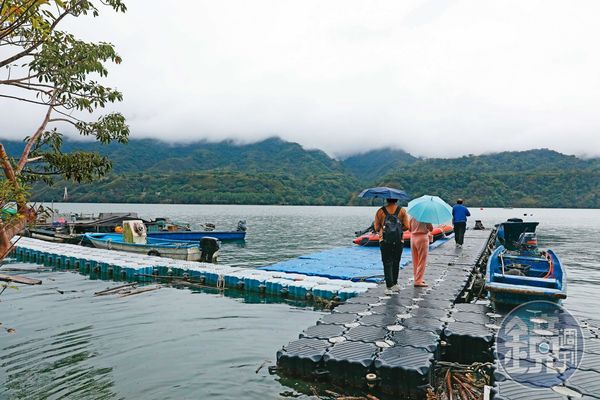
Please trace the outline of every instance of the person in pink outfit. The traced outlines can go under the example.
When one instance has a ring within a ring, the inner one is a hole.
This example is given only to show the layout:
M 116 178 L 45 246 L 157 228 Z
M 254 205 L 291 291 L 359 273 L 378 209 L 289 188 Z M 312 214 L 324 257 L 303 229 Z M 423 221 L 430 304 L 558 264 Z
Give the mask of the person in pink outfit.
M 427 286 L 423 279 L 424 277 L 430 242 L 432 238 L 432 233 L 433 228 L 432 224 L 420 222 L 413 218 L 410 218 L 410 233 L 411 231 L 410 243 L 412 256 L 414 280 L 414 286 L 419 287 L 423 287 Z

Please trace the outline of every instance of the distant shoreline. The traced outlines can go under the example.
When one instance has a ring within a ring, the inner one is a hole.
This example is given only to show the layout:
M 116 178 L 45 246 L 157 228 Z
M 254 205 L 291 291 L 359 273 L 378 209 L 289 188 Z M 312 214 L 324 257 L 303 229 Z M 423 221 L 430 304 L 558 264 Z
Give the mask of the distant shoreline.
M 286 207 L 353 207 L 357 208 L 380 207 L 379 205 L 368 205 L 346 204 L 347 205 L 331 204 L 324 205 L 322 204 L 244 204 L 222 203 L 151 203 L 129 202 L 88 202 L 70 201 L 66 202 L 62 201 L 31 201 L 30 205 L 41 205 L 48 206 L 52 204 L 56 205 L 80 204 L 93 205 L 91 204 L 106 205 L 151 205 L 162 206 L 166 205 L 173 206 L 242 206 L 265 207 L 277 206 Z M 566 207 L 511 207 L 489 206 L 475 206 L 467 204 L 468 208 L 478 210 L 492 209 L 537 210 L 550 210 L 554 209 L 565 210 L 600 210 L 600 208 Z

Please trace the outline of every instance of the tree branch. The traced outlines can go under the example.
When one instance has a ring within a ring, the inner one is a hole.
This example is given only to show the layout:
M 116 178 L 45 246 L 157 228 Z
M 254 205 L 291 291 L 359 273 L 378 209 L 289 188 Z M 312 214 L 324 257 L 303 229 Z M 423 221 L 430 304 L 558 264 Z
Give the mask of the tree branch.
M 31 100 L 15 96 L 0 94 L 0 97 L 13 99 L 22 101 L 34 104 L 47 106 L 50 104 L 40 101 Z M 62 104 L 54 104 L 54 106 L 58 106 Z
M 55 87 L 48 85 L 38 84 L 40 85 L 34 84 L 27 84 L 15 83 L 12 83 L 7 85 L 18 87 L 27 90 L 31 91 L 35 91 L 48 95 Z
M 66 118 L 53 118 L 49 120 L 48 119 L 48 123 L 57 122 L 66 122 L 73 125 L 73 126 L 77 127 L 77 123 L 74 121 L 70 120 Z
M 3 144 L 0 143 L 0 161 L 6 177 L 10 182 L 16 183 L 16 176 L 13 168 L 11 164 L 7 153 L 3 145 Z
M 14 31 L 18 26 L 20 26 L 27 17 L 28 12 L 37 4 L 37 0 L 32 0 L 23 13 L 18 17 L 10 24 L 6 27 L 4 31 L 0 32 L 0 39 L 4 38 Z M 4 20 L 0 21 L 0 25 L 8 18 L 7 16 Z
M 78 122 L 82 123 L 86 123 L 85 121 L 81 119 L 68 114 L 58 109 L 55 109 L 55 112 L 62 115 L 67 116 L 65 117 L 71 118 Z
M 0 5 L 0 14 L 4 8 L 6 1 L 7 0 L 2 0 L 2 3 Z
M 27 169 L 25 169 L 21 172 L 23 173 L 31 175 L 36 175 L 45 176 L 58 175 L 62 174 L 64 171 L 60 170 L 52 171 L 35 171 Z
M 0 80 L 0 84 L 9 84 L 18 83 L 32 79 L 36 78 L 41 74 L 39 73 L 38 73 L 34 75 L 30 75 L 26 77 L 13 79 L 4 80 Z
M 15 172 L 17 174 L 19 174 L 27 162 L 28 157 L 32 147 L 45 130 L 47 124 L 50 118 L 52 111 L 55 106 L 54 101 L 56 97 L 57 92 L 55 90 L 50 101 L 50 105 L 43 120 L 41 124 L 35 133 L 28 141 L 17 165 Z
M 0 62 L 0 68 L 9 64 L 29 54 L 43 43 L 43 40 L 39 40 L 33 44 L 33 45 L 18 53 L 13 56 L 6 59 Z M 62 14 L 61 13 L 49 28 L 49 33 L 53 31 L 58 24 L 65 16 L 69 14 L 72 8 L 66 9 L 65 10 Z M 80 2 L 76 3 L 79 4 Z

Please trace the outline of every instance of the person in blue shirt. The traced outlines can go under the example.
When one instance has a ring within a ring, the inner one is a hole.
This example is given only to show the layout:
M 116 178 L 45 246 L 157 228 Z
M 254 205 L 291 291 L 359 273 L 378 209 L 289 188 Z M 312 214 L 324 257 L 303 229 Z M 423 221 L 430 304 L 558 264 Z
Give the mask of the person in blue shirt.
M 458 247 L 462 247 L 464 240 L 464 236 L 466 229 L 467 217 L 471 215 L 467 207 L 463 205 L 463 199 L 458 199 L 456 204 L 453 207 L 452 216 L 453 214 L 453 222 L 455 238 L 456 246 Z

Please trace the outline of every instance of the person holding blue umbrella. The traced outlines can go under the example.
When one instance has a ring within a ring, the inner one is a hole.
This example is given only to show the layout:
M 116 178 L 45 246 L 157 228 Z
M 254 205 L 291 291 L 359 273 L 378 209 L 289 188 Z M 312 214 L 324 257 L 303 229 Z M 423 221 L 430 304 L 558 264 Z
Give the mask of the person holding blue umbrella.
M 448 221 L 452 218 L 452 208 L 440 198 L 436 196 L 426 195 L 413 200 L 408 205 L 408 212 L 411 217 L 410 221 L 411 235 L 411 251 L 413 263 L 414 287 L 423 287 L 428 286 L 424 280 L 425 271 L 429 248 L 429 244 L 432 238 L 431 233 L 433 229 L 433 224 L 439 224 Z
M 386 205 L 380 208 L 376 213 L 373 225 L 375 230 L 379 236 L 379 245 L 382 259 L 386 289 L 385 294 L 389 295 L 400 290 L 397 284 L 400 264 L 403 248 L 403 230 L 407 230 L 409 226 L 408 216 L 405 209 L 397 205 L 398 200 L 406 200 L 410 199 L 409 195 L 404 191 L 398 189 L 387 187 L 376 187 L 363 190 L 358 197 L 367 198 L 386 198 Z
M 399 292 L 398 279 L 400 264 L 403 248 L 403 242 L 402 238 L 404 230 L 408 229 L 409 225 L 408 217 L 405 209 L 396 204 L 398 199 L 388 198 L 385 205 L 378 210 L 375 217 L 374 226 L 375 231 L 379 233 L 379 243 L 384 271 L 384 275 L 386 286 L 385 294 L 389 295 L 395 292 Z

